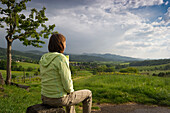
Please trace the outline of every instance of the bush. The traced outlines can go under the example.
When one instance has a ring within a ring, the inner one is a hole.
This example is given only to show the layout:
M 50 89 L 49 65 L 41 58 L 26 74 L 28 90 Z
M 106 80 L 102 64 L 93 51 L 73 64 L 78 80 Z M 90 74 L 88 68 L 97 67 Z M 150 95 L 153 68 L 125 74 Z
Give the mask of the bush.
M 28 67 L 27 70 L 28 71 L 33 71 L 33 68 L 32 67 Z
M 97 70 L 93 70 L 93 75 L 96 75 L 97 74 Z
M 26 73 L 26 77 L 29 77 L 29 73 Z
M 170 77 L 170 72 L 161 72 L 158 74 L 153 73 L 152 76 L 153 76 L 166 77 Z
M 122 69 L 118 72 L 124 73 L 128 73 L 128 70 L 126 69 Z
M 165 75 L 165 73 L 161 72 L 157 75 L 160 77 L 164 77 Z
M 14 79 L 16 78 L 16 75 L 12 75 L 11 78 Z
M 118 72 L 125 73 L 138 73 L 138 70 L 137 69 L 132 67 L 129 67 L 125 69 L 122 69 Z
M 157 74 L 153 73 L 152 76 L 157 76 Z
M 38 72 L 36 72 L 38 71 L 34 72 L 34 76 L 38 76 Z
M 115 72 L 115 68 L 113 67 L 109 67 L 105 69 L 104 72 Z
M 18 71 L 23 71 L 24 69 L 21 65 L 15 70 Z
M 76 74 L 76 70 L 74 66 L 70 66 L 71 74 L 74 75 Z

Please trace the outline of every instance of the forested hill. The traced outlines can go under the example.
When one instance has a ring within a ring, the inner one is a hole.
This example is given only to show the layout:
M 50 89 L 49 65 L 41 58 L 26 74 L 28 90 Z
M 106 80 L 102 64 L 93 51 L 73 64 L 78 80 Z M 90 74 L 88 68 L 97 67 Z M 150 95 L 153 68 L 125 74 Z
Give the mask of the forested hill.
M 70 61 L 76 61 L 83 62 L 98 61 L 142 61 L 140 60 L 144 61 L 141 59 L 135 58 L 123 56 L 111 54 L 98 54 L 92 53 L 94 54 L 89 54 L 83 53 L 85 54 L 78 54 L 80 55 L 73 54 L 69 54 Z M 26 51 L 30 53 L 35 53 L 39 55 L 43 55 L 44 53 L 45 52 L 35 51 L 37 50 L 34 50 L 30 51 Z
M 38 62 L 38 60 L 39 60 L 41 56 L 36 54 L 30 53 L 21 52 L 21 51 L 12 50 L 11 52 L 12 54 L 12 59 L 15 61 L 19 60 L 19 61 L 34 62 Z M 0 48 L 0 59 L 6 59 L 7 58 L 6 53 L 6 49 L 4 48 Z
M 138 61 L 142 59 L 140 59 L 134 58 L 122 56 L 111 54 L 83 54 L 81 55 L 69 54 L 70 61 L 86 62 L 99 61 Z M 12 59 L 15 60 L 26 61 L 30 62 L 35 61 L 39 61 L 40 57 L 46 52 L 43 52 L 35 50 L 28 51 L 24 52 L 13 50 L 12 51 Z M 0 48 L 0 59 L 6 59 L 6 49 L 4 48 Z
M 170 63 L 170 59 L 160 59 L 158 60 L 152 60 L 138 61 L 132 62 L 128 65 L 133 66 L 150 66 L 159 65 L 166 64 Z
M 132 61 L 143 61 L 143 59 L 135 58 L 123 56 L 112 54 L 106 53 L 108 54 L 97 54 L 93 53 L 91 54 L 84 53 L 84 55 L 91 56 L 100 57 L 106 59 L 110 61 L 129 61 L 127 62 Z

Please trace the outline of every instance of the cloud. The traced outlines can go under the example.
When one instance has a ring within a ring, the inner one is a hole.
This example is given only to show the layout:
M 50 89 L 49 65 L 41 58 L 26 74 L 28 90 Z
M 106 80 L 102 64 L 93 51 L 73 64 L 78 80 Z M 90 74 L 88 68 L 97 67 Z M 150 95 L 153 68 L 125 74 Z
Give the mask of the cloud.
M 109 1 L 96 0 L 95 3 L 87 6 L 78 6 L 73 8 L 57 10 L 55 12 L 59 15 L 50 18 L 51 22 L 56 22 L 57 28 L 63 31 L 68 31 L 64 33 L 69 37 L 68 41 L 69 45 L 67 51 L 72 51 L 73 53 L 96 52 L 105 53 L 109 52 L 110 53 L 115 53 L 120 54 L 120 51 L 124 51 L 123 55 L 128 55 L 126 56 L 132 55 L 127 52 L 129 47 L 135 54 L 136 48 L 144 50 L 150 48 L 149 51 L 157 45 L 155 40 L 162 33 L 161 30 L 157 31 L 151 24 L 147 23 L 148 22 L 147 18 L 138 15 L 126 9 L 133 8 L 137 8 L 145 6 L 158 5 L 162 4 L 164 2 L 161 0 L 157 0 L 149 1 L 145 0 L 141 1 L 122 1 L 124 0 L 114 1 L 107 0 Z M 136 51 L 136 55 L 133 55 L 135 57 L 140 57 Z M 160 34 L 157 36 L 158 32 Z M 143 57 L 145 56 L 140 56 Z
M 95 4 L 94 5 L 81 7 L 71 8 L 67 10 L 65 9 L 58 10 L 58 12 L 55 12 L 59 15 L 50 18 L 49 24 L 51 24 L 56 21 L 57 28 L 62 31 L 68 31 L 64 34 L 69 37 L 68 42 L 69 43 L 74 44 L 70 47 L 70 51 L 72 47 L 72 52 L 76 53 L 93 52 L 112 52 L 114 47 L 115 43 L 121 41 L 121 38 L 127 29 L 129 29 L 139 24 L 143 21 L 145 21 L 145 20 L 129 12 L 123 11 L 119 13 L 115 12 L 109 13 L 106 12 L 104 7 L 105 5 L 100 6 L 100 8 L 98 8 L 99 6 Z M 81 49 L 82 51 L 79 50 Z
M 137 8 L 147 6 L 159 5 L 163 4 L 163 0 L 115 0 L 114 3 L 115 4 L 119 6 L 117 7 L 124 8 Z
M 165 5 L 168 5 L 170 3 L 167 1 L 166 0 Z
M 164 26 L 155 26 L 151 24 L 147 23 L 142 23 L 144 24 L 141 24 L 132 29 L 127 30 L 123 39 L 125 41 L 117 43 L 116 46 L 117 50 L 121 50 L 122 52 L 123 53 L 127 55 L 129 54 L 133 54 L 134 57 L 136 57 L 140 56 L 144 58 L 147 56 L 149 58 L 150 55 L 153 58 L 161 58 L 162 56 L 162 55 L 167 58 L 169 58 L 170 53 L 168 52 L 169 50 L 169 46 L 168 46 L 170 39 L 169 40 L 170 34 L 169 35 L 170 29 L 170 27 Z M 141 54 L 142 53 L 144 54 Z
M 166 25 L 168 25 L 170 22 L 170 6 L 164 16 L 164 20 Z
M 170 34 L 169 21 L 170 8 L 168 8 L 166 13 L 162 16 L 163 15 L 157 15 L 160 13 L 156 10 L 153 11 L 146 8 L 152 6 L 156 6 L 164 4 L 168 5 L 168 3 L 162 1 L 164 0 L 101 0 L 50 0 L 50 2 L 45 0 L 35 0 L 29 3 L 28 8 L 35 7 L 41 8 L 44 5 L 47 9 L 47 14 L 49 21 L 45 24 L 56 24 L 56 30 L 65 35 L 67 39 L 67 47 L 66 52 L 79 54 L 82 53 L 110 53 L 129 56 L 144 58 L 146 57 L 155 58 L 169 57 L 170 55 L 169 51 L 168 44 Z M 152 16 L 156 16 L 156 20 L 151 20 Z M 47 45 L 45 45 L 43 49 L 47 49 Z M 48 39 L 44 41 L 48 43 Z

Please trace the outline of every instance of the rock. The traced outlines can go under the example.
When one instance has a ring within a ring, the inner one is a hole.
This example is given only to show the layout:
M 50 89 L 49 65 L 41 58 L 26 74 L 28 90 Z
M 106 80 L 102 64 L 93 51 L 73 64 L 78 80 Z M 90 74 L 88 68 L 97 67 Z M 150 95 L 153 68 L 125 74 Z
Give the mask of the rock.
M 65 108 L 59 107 L 52 107 L 47 105 L 41 104 L 38 104 L 28 107 L 26 113 L 66 113 L 64 109 Z
M 5 83 L 3 79 L 1 72 L 0 74 L 0 85 L 4 85 Z

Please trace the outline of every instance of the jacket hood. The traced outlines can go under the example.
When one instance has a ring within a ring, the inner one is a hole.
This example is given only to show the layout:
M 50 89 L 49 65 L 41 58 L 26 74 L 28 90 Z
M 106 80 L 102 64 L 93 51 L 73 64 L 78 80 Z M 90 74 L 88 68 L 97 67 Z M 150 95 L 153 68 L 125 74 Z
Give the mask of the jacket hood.
M 60 55 L 61 55 L 61 53 L 55 52 L 51 52 L 44 54 L 41 58 L 39 64 L 41 64 L 41 65 L 46 67 L 47 66 L 57 57 Z

